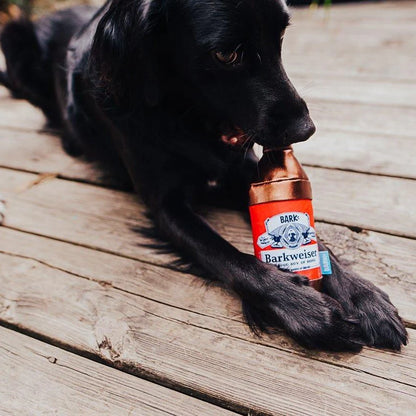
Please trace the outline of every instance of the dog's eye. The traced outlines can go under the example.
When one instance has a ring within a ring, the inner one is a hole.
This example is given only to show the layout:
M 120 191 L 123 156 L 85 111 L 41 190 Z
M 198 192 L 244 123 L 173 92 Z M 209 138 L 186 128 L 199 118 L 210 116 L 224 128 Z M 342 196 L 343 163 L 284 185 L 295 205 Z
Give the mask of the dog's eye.
M 218 51 L 217 52 L 213 52 L 213 55 L 216 60 L 220 63 L 224 65 L 232 65 L 236 64 L 239 56 L 238 52 L 236 51 L 230 53 L 226 53 Z

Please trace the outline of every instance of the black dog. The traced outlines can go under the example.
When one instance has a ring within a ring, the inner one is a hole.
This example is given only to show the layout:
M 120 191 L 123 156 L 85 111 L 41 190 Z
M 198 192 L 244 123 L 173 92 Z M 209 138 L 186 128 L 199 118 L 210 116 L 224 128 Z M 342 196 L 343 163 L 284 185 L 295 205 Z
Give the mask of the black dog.
M 333 275 L 324 278 L 322 294 L 309 287 L 307 279 L 263 263 L 252 256 L 240 252 L 216 233 L 192 210 L 192 205 L 202 201 L 224 201 L 236 207 L 246 207 L 248 186 L 256 173 L 256 162 L 251 149 L 254 142 L 264 145 L 281 146 L 308 139 L 315 131 L 306 106 L 286 76 L 281 60 L 282 39 L 290 18 L 283 0 L 111 0 L 97 11 L 83 7 L 62 11 L 33 23 L 26 21 L 11 22 L 3 31 L 1 41 L 7 64 L 2 81 L 14 94 L 25 98 L 42 109 L 51 123 L 62 128 L 63 147 L 72 155 L 83 154 L 98 161 L 124 184 L 130 183 L 145 201 L 161 235 L 175 246 L 176 250 L 209 273 L 210 277 L 236 292 L 241 297 L 247 322 L 256 330 L 270 330 L 281 325 L 294 338 L 306 347 L 339 350 L 358 350 L 364 345 L 398 349 L 407 342 L 406 330 L 388 296 L 372 284 L 343 269 L 332 255 Z

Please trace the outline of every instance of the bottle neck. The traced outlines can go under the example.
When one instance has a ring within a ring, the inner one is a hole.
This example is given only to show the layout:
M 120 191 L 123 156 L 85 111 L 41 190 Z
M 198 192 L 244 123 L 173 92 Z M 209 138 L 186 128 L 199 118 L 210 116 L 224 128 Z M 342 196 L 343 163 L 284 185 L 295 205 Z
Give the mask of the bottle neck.
M 260 161 L 258 166 L 259 176 L 259 182 L 253 183 L 250 189 L 250 205 L 276 201 L 280 201 L 306 199 L 312 199 L 312 192 L 309 180 L 301 165 L 296 158 L 291 147 L 280 149 L 264 149 L 264 154 Z
M 280 149 L 265 148 L 263 152 L 263 156 L 259 162 L 258 166 L 259 176 L 259 182 L 266 182 L 293 179 L 299 179 L 308 180 L 308 177 L 294 154 L 293 148 L 291 147 L 279 148 Z

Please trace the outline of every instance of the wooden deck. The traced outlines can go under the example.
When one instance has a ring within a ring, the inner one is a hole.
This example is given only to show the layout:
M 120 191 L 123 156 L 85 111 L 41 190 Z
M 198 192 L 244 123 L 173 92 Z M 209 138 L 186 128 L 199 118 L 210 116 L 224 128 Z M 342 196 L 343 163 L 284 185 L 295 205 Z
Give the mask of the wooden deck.
M 239 301 L 218 288 L 206 288 L 197 278 L 169 267 L 172 256 L 139 246 L 143 239 L 131 230 L 133 226 L 144 223 L 143 208 L 134 195 L 110 189 L 93 168 L 62 153 L 57 138 L 42 131 L 43 117 L 25 102 L 13 100 L 1 89 L 0 106 L 0 192 L 8 202 L 5 223 L 0 232 L 0 415 L 175 415 L 204 416 L 241 414 L 250 415 L 415 415 L 416 393 L 416 257 L 416 70 L 416 1 L 397 2 L 333 7 L 329 16 L 304 10 L 296 11 L 285 41 L 287 70 L 301 93 L 307 98 L 319 131 L 309 142 L 296 146 L 296 152 L 305 165 L 313 183 L 318 230 L 335 252 L 356 270 L 388 292 L 407 324 L 411 343 L 400 353 L 365 348 L 359 355 L 306 352 L 283 334 L 256 339 L 243 324 Z M 208 220 L 225 236 L 243 250 L 252 252 L 249 226 L 236 213 L 215 211 L 206 213 Z

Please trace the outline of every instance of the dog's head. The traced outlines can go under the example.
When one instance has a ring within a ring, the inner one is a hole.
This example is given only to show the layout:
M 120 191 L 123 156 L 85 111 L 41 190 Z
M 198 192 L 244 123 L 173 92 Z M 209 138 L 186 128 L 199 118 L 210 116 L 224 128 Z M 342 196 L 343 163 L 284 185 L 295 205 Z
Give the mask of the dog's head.
M 221 125 L 220 138 L 233 144 L 236 137 L 249 138 L 262 145 L 282 146 L 308 139 L 316 131 L 306 105 L 289 80 L 282 65 L 281 54 L 283 38 L 289 22 L 289 14 L 284 0 L 113 0 L 97 31 L 95 46 L 110 69 L 119 68 L 112 74 L 130 83 L 140 57 L 141 70 L 140 75 L 145 78 L 144 87 L 148 104 L 157 105 L 162 99 L 164 91 L 169 84 L 180 85 L 186 98 L 205 111 Z M 127 69 L 129 74 L 119 72 Z

